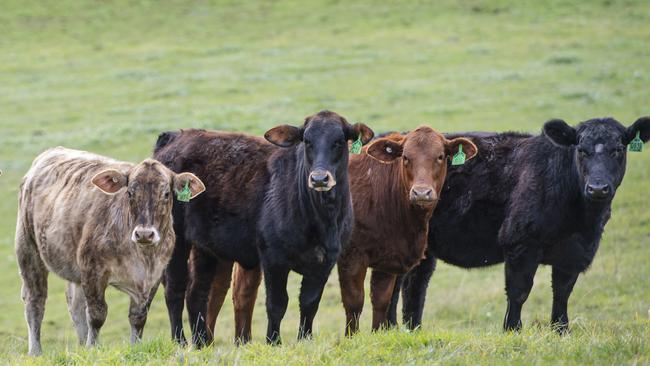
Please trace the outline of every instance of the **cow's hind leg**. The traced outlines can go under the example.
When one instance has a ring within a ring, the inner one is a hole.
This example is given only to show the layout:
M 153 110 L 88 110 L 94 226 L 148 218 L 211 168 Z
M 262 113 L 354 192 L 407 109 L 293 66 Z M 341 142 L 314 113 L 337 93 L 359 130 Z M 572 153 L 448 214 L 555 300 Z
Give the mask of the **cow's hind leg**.
M 158 289 L 159 283 L 156 283 L 150 291 L 148 298 L 146 299 L 144 303 L 138 303 L 132 297 L 131 300 L 129 310 L 129 320 L 131 327 L 131 343 L 133 344 L 139 342 L 142 338 L 143 330 L 147 320 L 148 311 Z
M 191 243 L 187 242 L 182 235 L 184 228 L 180 220 L 174 220 L 174 230 L 176 233 L 176 240 L 172 256 L 165 270 L 164 276 L 165 294 L 165 300 L 168 312 L 170 323 L 172 340 L 182 345 L 186 345 L 186 340 L 183 329 L 182 317 L 185 297 L 188 281 L 188 259 L 190 255 Z M 182 217 L 181 208 L 173 207 L 174 217 Z
M 418 329 L 421 325 L 428 284 L 436 266 L 436 261 L 431 252 L 427 252 L 426 258 L 417 266 L 410 271 L 404 278 L 402 284 L 403 316 L 403 323 L 410 329 Z
M 553 300 L 551 322 L 557 331 L 562 334 L 567 332 L 569 327 L 569 321 L 567 309 L 568 305 L 568 300 L 579 275 L 577 272 L 566 272 L 554 266 L 552 269 L 552 278 Z
M 302 280 L 299 298 L 300 306 L 300 322 L 298 335 L 298 339 L 304 339 L 311 338 L 313 327 L 313 321 L 318 310 L 319 305 L 330 271 L 316 275 L 304 276 Z
M 517 331 L 521 329 L 522 325 L 521 320 L 521 310 L 528 296 L 533 285 L 534 277 L 539 264 L 540 255 L 539 251 L 533 248 L 527 248 L 522 252 L 513 257 L 506 255 L 505 268 L 505 275 L 506 289 L 508 304 L 503 327 L 507 331 L 513 330 Z
M 355 264 L 345 265 L 339 262 L 338 269 L 342 300 L 346 315 L 345 335 L 348 337 L 359 331 L 359 320 L 363 309 L 364 301 L 364 283 L 367 270 L 367 265 Z
M 36 244 L 25 234 L 19 219 L 16 237 L 16 253 L 23 284 L 22 285 L 21 295 L 25 305 L 25 315 L 28 327 L 29 337 L 29 355 L 40 355 L 42 351 L 40 339 L 41 327 L 44 314 L 47 295 L 48 284 L 47 283 L 48 271 L 40 256 Z
M 66 291 L 66 296 L 69 312 L 78 336 L 79 344 L 83 345 L 87 341 L 88 325 L 86 317 L 86 308 L 87 306 L 86 299 L 81 286 L 72 282 L 69 282 Z
M 388 325 L 387 315 L 391 300 L 395 282 L 395 275 L 384 272 L 373 270 L 371 277 L 371 298 L 373 310 L 372 330 L 386 329 Z
M 219 258 L 216 272 L 213 279 L 209 295 L 207 308 L 206 319 L 208 330 L 211 334 L 215 335 L 215 329 L 216 321 L 221 309 L 229 288 L 230 288 L 233 266 L 233 262 L 221 259 Z
M 235 311 L 235 344 L 245 344 L 251 340 L 251 329 L 253 312 L 262 276 L 260 267 L 249 270 L 247 270 L 238 264 L 235 268 L 233 286 L 233 303 Z

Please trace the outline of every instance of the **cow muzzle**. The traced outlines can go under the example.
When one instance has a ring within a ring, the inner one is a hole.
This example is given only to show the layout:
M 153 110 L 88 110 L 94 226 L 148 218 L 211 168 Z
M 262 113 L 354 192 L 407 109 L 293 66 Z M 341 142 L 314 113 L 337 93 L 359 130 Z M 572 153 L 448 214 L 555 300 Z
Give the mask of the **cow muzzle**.
M 614 193 L 612 188 L 609 184 L 602 182 L 588 182 L 585 187 L 585 195 L 588 200 L 593 201 L 600 202 L 604 202 L 608 201 L 612 198 Z
M 336 185 L 336 181 L 333 176 L 329 171 L 323 170 L 315 170 L 310 173 L 308 180 L 308 187 L 313 190 L 321 192 L 325 192 L 330 190 Z
M 158 232 L 154 227 L 138 225 L 132 232 L 131 240 L 135 243 L 141 245 L 157 245 L 160 241 L 160 236 Z
M 429 206 L 434 204 L 437 200 L 437 195 L 432 186 L 413 186 L 410 191 L 410 199 L 411 203 L 421 206 Z

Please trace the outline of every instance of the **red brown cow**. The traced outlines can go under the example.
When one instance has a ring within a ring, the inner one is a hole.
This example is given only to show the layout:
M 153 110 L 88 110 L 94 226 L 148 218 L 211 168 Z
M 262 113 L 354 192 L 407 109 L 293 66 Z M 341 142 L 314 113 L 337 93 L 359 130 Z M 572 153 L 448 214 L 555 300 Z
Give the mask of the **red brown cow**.
M 448 157 L 462 148 L 467 158 L 472 158 L 477 152 L 475 145 L 467 139 L 460 137 L 449 141 L 441 134 L 426 126 L 422 126 L 405 135 L 394 134 L 376 140 L 366 148 L 367 154 L 353 156 L 350 160 L 349 168 L 355 220 L 351 241 L 343 249 L 338 261 L 338 269 L 343 303 L 346 314 L 346 336 L 358 331 L 360 317 L 364 301 L 364 281 L 368 267 L 373 269 L 371 280 L 371 297 L 373 309 L 372 330 L 387 326 L 387 313 L 391 298 L 396 276 L 407 272 L 424 258 L 429 220 L 437 203 L 447 172 Z
M 39 155 L 25 176 L 21 185 L 15 244 L 17 258 L 23 283 L 22 291 L 29 334 L 29 354 L 36 355 L 41 354 L 40 333 L 45 307 L 48 273 L 53 272 L 68 281 L 67 299 L 69 311 L 81 342 L 91 346 L 96 343 L 108 310 L 104 295 L 107 286 L 111 285 L 131 296 L 129 318 L 131 325 L 131 341 L 136 342 L 141 338 L 149 306 L 160 281 L 163 271 L 171 256 L 175 239 L 171 217 L 173 191 L 182 192 L 187 201 L 205 190 L 203 183 L 191 173 L 176 174 L 157 161 L 148 159 L 137 165 L 114 160 L 86 152 L 55 147 Z

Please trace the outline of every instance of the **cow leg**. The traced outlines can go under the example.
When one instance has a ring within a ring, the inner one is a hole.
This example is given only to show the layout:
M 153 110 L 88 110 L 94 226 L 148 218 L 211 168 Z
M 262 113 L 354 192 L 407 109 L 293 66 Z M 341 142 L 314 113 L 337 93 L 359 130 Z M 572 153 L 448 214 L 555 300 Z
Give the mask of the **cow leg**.
M 395 283 L 396 276 L 388 273 L 376 270 L 373 270 L 371 276 L 371 300 L 373 308 L 373 316 L 372 327 L 373 331 L 381 329 L 386 329 L 388 325 L 387 315 Z
M 86 306 L 87 308 L 86 299 L 82 287 L 72 282 L 69 282 L 66 291 L 66 297 L 69 312 L 77 333 L 80 344 L 84 344 L 87 339 L 88 329 L 88 325 L 86 317 Z
M 230 285 L 232 273 L 233 262 L 220 259 L 218 261 L 216 272 L 211 286 L 207 308 L 206 321 L 210 334 L 214 334 L 215 326 L 217 317 L 221 309 Z
M 86 343 L 88 347 L 96 345 L 99 339 L 99 332 L 106 319 L 108 308 L 105 299 L 105 292 L 108 282 L 108 273 L 98 271 L 84 276 L 82 273 L 82 283 L 81 285 L 87 301 L 86 313 L 86 317 L 88 325 L 88 333 Z
M 523 305 L 527 299 L 533 285 L 534 277 L 539 264 L 539 258 L 538 251 L 534 249 L 529 248 L 514 257 L 506 255 L 505 268 L 505 275 L 506 289 L 508 304 L 503 327 L 505 331 L 513 330 L 518 331 L 522 328 L 521 317 L 521 310 Z
M 19 219 L 16 236 L 16 252 L 22 283 L 21 295 L 25 305 L 25 317 L 28 325 L 29 341 L 29 354 L 33 356 L 40 355 L 42 351 L 40 339 L 41 327 L 45 309 L 45 304 L 47 296 L 48 285 L 47 281 L 48 275 L 48 271 L 41 258 L 35 243 L 33 243 L 23 231 L 22 226 Z
M 364 301 L 364 283 L 367 270 L 367 266 L 359 264 L 355 265 L 344 265 L 339 262 L 338 269 L 342 300 L 346 315 L 345 335 L 348 337 L 359 331 L 359 320 L 363 309 Z
M 411 270 L 408 274 L 404 276 L 402 287 L 403 313 L 403 322 L 410 330 L 418 329 L 421 325 L 428 284 L 436 266 L 436 260 L 432 253 L 427 252 L 426 258 L 420 262 L 420 264 Z
M 131 327 L 131 343 L 133 344 L 139 342 L 142 338 L 144 326 L 145 326 L 149 309 L 152 302 L 158 289 L 159 283 L 157 283 L 151 290 L 148 297 L 144 303 L 142 304 L 137 303 L 133 298 L 131 298 L 129 311 L 129 320 Z
M 578 277 L 580 273 L 574 272 L 565 272 L 554 266 L 552 269 L 552 278 L 553 300 L 551 322 L 558 332 L 562 334 L 568 332 L 569 320 L 567 311 L 568 301 Z
M 262 276 L 261 269 L 259 266 L 255 269 L 247 270 L 238 264 L 235 266 L 233 286 L 233 302 L 235 313 L 235 343 L 239 345 L 250 342 L 251 338 L 251 329 L 253 312 Z
M 301 282 L 301 286 L 299 298 L 300 306 L 300 322 L 298 334 L 298 338 L 299 340 L 312 338 L 313 321 L 318 310 L 323 291 L 330 272 L 329 270 L 317 276 L 304 276 Z
M 210 289 L 219 263 L 218 259 L 206 253 L 201 253 L 194 256 L 190 263 L 192 266 L 192 279 L 186 295 L 186 304 L 188 311 L 188 315 L 192 333 L 192 338 L 193 344 L 199 348 L 208 345 L 212 342 L 213 336 L 207 327 L 206 320 L 207 306 Z
M 182 319 L 185 295 L 188 281 L 188 258 L 190 254 L 191 245 L 185 241 L 181 236 L 177 236 L 172 256 L 165 270 L 164 276 L 165 290 L 165 299 L 170 322 L 172 340 L 183 345 L 187 343 L 184 335 Z M 176 233 L 180 233 L 182 229 L 178 228 L 174 225 Z
M 285 314 L 288 303 L 287 282 L 289 272 L 289 268 L 264 268 L 264 279 L 266 290 L 266 305 L 268 322 L 267 331 L 267 343 L 275 345 L 281 344 L 280 328 L 281 322 Z
M 397 327 L 397 307 L 399 300 L 399 296 L 404 278 L 404 274 L 400 276 L 397 276 L 391 298 L 391 302 L 389 308 L 388 307 L 387 321 L 390 327 Z

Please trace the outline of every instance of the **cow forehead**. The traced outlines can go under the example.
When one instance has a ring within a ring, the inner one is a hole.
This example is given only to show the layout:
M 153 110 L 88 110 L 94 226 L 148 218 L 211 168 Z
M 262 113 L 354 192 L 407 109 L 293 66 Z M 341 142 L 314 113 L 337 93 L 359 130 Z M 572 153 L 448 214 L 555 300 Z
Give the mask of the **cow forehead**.
M 405 138 L 404 146 L 404 150 L 409 151 L 415 151 L 421 153 L 435 153 L 444 151 L 445 145 L 445 137 L 429 127 L 423 126 L 415 130 L 408 133 Z
M 325 119 L 321 118 L 310 120 L 306 127 L 305 134 L 309 136 L 318 137 L 329 135 L 333 135 L 337 137 L 337 138 L 343 136 L 343 125 L 342 121 L 334 119 L 328 118 Z
M 137 182 L 141 184 L 166 183 L 170 182 L 172 174 L 164 165 L 157 161 L 152 159 L 147 159 L 134 167 L 129 175 L 129 182 Z
M 618 144 L 622 142 L 622 139 L 625 129 L 620 123 L 612 120 L 599 120 L 597 121 L 588 121 L 579 126 L 578 131 L 578 143 L 585 145 L 593 145 L 600 144 L 605 145 Z

